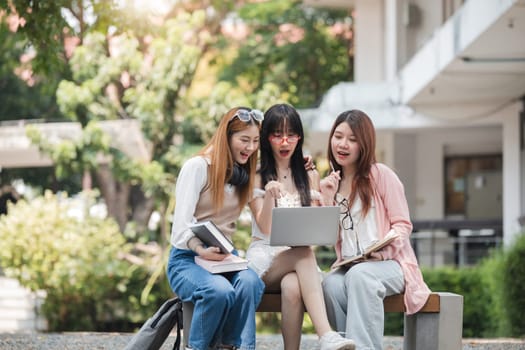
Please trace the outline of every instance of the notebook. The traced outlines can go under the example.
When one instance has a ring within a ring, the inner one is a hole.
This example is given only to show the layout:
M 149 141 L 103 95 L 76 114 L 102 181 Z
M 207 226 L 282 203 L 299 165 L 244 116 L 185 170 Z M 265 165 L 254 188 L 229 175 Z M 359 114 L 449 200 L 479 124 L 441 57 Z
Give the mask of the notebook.
M 339 206 L 324 206 L 322 207 L 278 207 L 273 209 L 272 214 L 272 221 L 270 241 L 270 246 L 298 246 L 319 245 L 332 246 L 336 243 L 339 227 L 339 216 L 340 210 Z

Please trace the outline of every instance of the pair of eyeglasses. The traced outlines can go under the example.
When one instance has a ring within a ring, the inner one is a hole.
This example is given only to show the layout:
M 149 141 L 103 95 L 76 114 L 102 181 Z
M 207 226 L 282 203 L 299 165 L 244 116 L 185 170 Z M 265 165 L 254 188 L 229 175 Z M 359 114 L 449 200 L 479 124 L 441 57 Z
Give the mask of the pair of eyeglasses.
M 342 200 L 337 203 L 340 207 L 340 214 L 342 215 L 341 222 L 343 229 L 348 230 L 353 230 L 354 226 L 353 220 L 350 213 L 349 203 L 347 198 L 343 198 Z
M 286 139 L 286 142 L 290 144 L 294 144 L 298 142 L 299 141 L 301 137 L 298 135 L 295 134 L 291 135 L 286 135 L 288 136 L 280 135 L 271 135 L 269 138 L 270 142 L 271 142 L 278 145 L 282 144 Z
M 240 120 L 247 123 L 252 119 L 257 122 L 260 123 L 264 120 L 264 113 L 259 110 L 253 109 L 249 111 L 245 109 L 240 109 L 230 118 L 229 122 L 231 122 L 236 117 Z

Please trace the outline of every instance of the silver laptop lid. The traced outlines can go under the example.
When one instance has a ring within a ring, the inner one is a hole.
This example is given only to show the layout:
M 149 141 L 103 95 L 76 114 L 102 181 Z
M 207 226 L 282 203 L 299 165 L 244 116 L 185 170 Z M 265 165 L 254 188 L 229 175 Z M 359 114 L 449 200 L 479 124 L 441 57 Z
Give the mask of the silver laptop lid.
M 272 214 L 272 224 L 270 242 L 270 246 L 291 246 L 322 245 L 332 246 L 336 243 L 339 226 L 339 218 L 340 208 L 337 206 L 325 206 L 323 207 L 278 207 L 273 209 Z

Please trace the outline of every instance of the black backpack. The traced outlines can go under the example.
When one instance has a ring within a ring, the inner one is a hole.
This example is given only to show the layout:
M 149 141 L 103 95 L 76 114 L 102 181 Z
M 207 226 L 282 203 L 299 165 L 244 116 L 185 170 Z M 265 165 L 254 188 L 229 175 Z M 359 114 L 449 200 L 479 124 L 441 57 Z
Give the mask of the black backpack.
M 175 350 L 179 350 L 181 339 L 180 331 L 183 323 L 182 310 L 182 301 L 177 297 L 175 297 L 166 301 L 152 317 L 148 319 L 127 345 L 124 350 L 156 350 L 160 349 L 174 327 L 177 326 L 177 334 L 173 349 Z

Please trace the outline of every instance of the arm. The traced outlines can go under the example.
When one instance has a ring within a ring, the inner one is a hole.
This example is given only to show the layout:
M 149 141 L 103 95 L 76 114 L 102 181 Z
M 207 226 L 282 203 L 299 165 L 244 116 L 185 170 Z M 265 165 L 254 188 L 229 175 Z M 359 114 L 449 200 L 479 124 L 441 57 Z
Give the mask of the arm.
M 311 206 L 321 206 L 322 204 L 322 200 L 320 192 L 320 177 L 318 172 L 314 169 L 312 169 L 307 172 L 309 179 L 309 183 L 311 191 L 312 192 L 313 192 L 317 195 L 316 198 L 312 197 Z
M 339 171 L 333 171 L 326 177 L 320 181 L 320 185 L 321 199 L 322 205 L 326 206 L 330 206 L 335 205 L 335 196 L 341 179 Z
M 337 205 L 335 198 L 336 196 L 337 190 L 339 187 L 339 183 L 341 179 L 339 171 L 333 171 L 326 177 L 320 181 L 321 199 L 322 205 L 327 206 Z M 338 262 L 342 261 L 342 255 L 341 250 L 342 244 L 341 231 L 340 229 L 338 236 L 334 249 L 336 254 L 336 260 L 334 264 Z
M 381 230 L 381 237 L 383 237 L 391 231 L 395 231 L 400 237 L 387 246 L 379 252 L 383 260 L 392 259 L 406 244 L 410 244 L 409 237 L 412 231 L 412 225 L 410 218 L 408 205 L 405 194 L 403 185 L 394 171 L 382 164 L 378 164 L 374 176 L 374 180 L 376 183 L 376 189 L 382 202 L 380 207 L 383 209 L 381 213 L 377 213 L 379 222 L 384 224 L 377 229 Z
M 196 207 L 200 197 L 200 194 L 207 182 L 207 177 L 208 165 L 205 159 L 201 157 L 195 157 L 188 160 L 183 166 L 178 176 L 175 193 L 177 204 L 174 211 L 172 230 L 170 241 L 173 246 L 180 249 L 190 249 L 210 260 L 222 260 L 225 255 L 217 253 L 221 250 L 216 247 L 211 247 L 205 248 L 202 241 L 195 236 L 189 227 L 191 224 L 196 222 L 195 213 Z
M 263 233 L 269 237 L 271 231 L 272 215 L 272 209 L 275 207 L 276 199 L 280 198 L 284 190 L 283 185 L 277 181 L 269 181 L 264 188 L 264 195 L 256 197 L 248 204 L 250 208 L 257 225 L 262 233 Z M 255 188 L 261 188 L 261 179 L 259 175 L 257 175 L 255 181 Z

